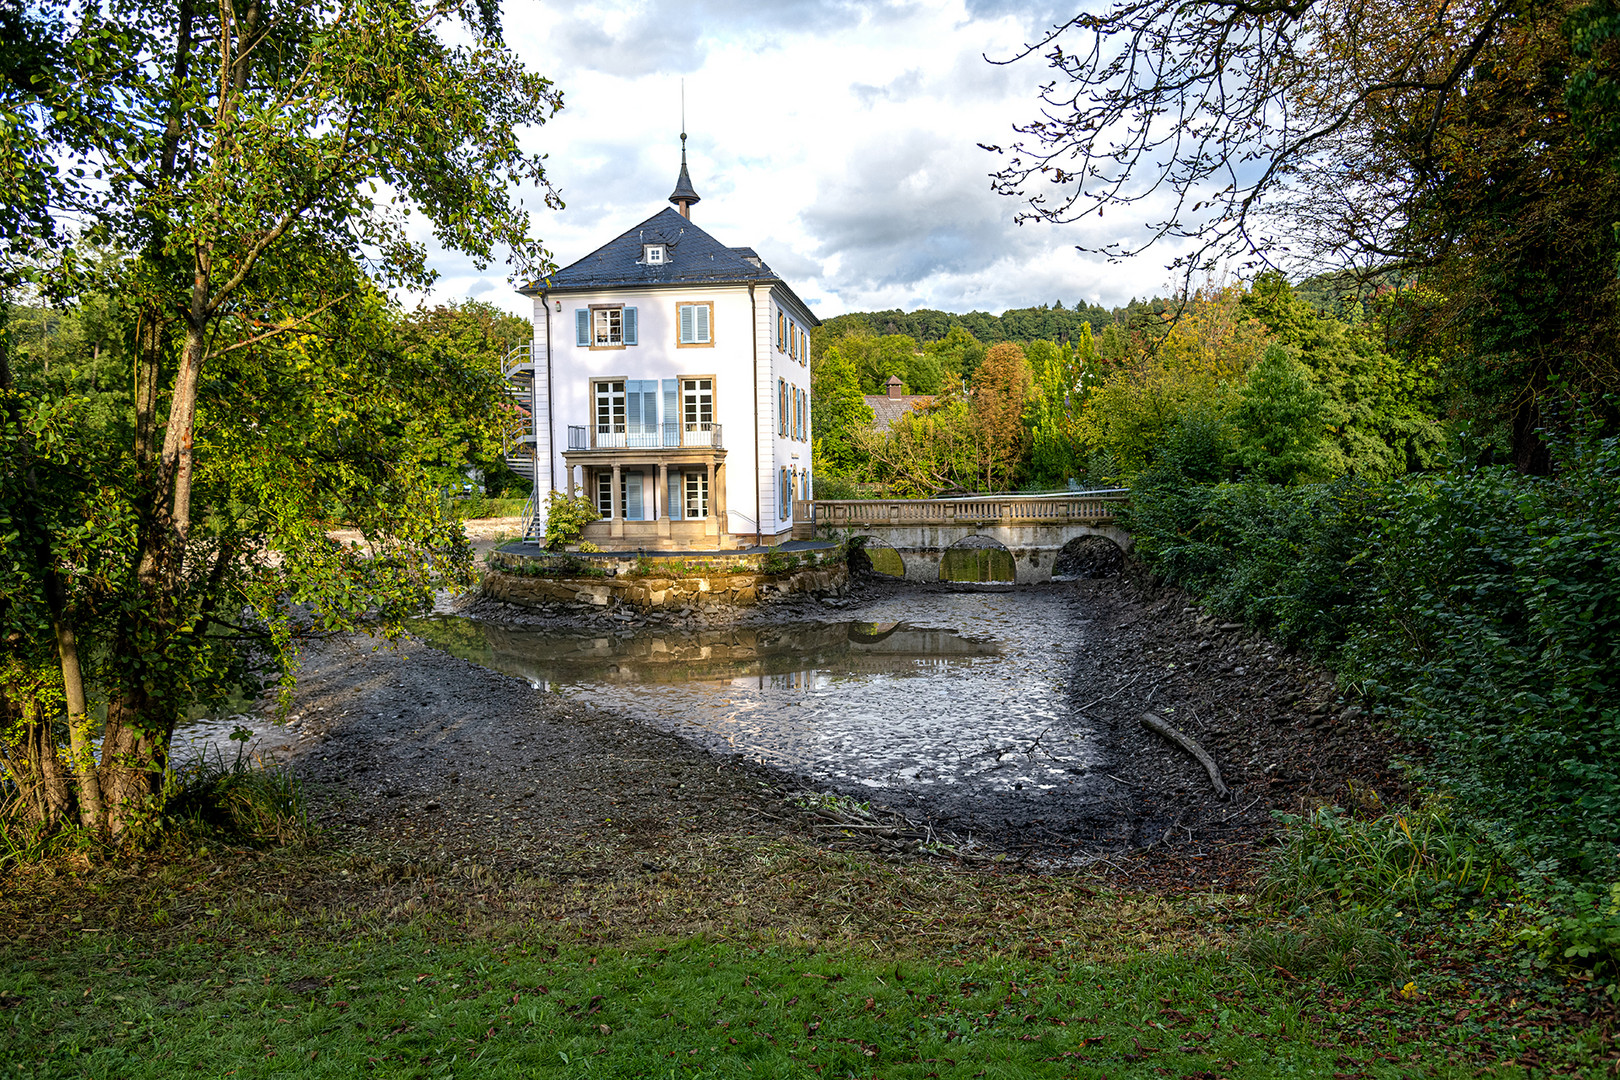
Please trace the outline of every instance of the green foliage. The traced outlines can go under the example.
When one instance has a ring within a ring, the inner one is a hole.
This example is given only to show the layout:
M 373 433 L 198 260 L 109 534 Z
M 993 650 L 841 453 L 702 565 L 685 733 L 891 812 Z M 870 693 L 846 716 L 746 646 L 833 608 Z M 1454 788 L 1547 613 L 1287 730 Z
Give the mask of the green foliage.
M 1122 519 L 1135 540 L 1136 551 L 1151 567 L 1204 598 L 1211 611 L 1229 619 L 1245 621 L 1287 643 L 1302 646 L 1320 656 L 1332 655 L 1345 639 L 1365 597 L 1363 580 L 1358 576 L 1368 504 L 1380 496 L 1363 481 L 1352 479 L 1289 489 L 1260 482 L 1208 484 L 1178 468 L 1185 459 L 1206 463 L 1220 449 L 1210 443 L 1221 427 L 1208 425 L 1191 429 L 1186 444 L 1174 443 L 1161 467 L 1137 477 Z
M 1326 902 L 1361 913 L 1381 923 L 1420 910 L 1450 910 L 1486 903 L 1506 893 L 1513 876 L 1495 845 L 1445 803 L 1436 799 L 1418 810 L 1397 810 L 1366 818 L 1348 815 L 1337 807 L 1323 806 L 1303 814 L 1278 814 L 1284 829 L 1284 845 L 1268 866 L 1260 886 L 1263 897 L 1288 909 Z
M 904 498 L 929 498 L 948 491 L 977 488 L 980 481 L 977 425 L 967 400 L 950 394 L 926 408 L 909 410 L 896 421 L 886 435 L 865 434 L 860 445 L 869 461 L 872 474 L 891 495 Z
M 1310 371 L 1280 345 L 1272 345 L 1251 372 L 1227 418 L 1237 436 L 1232 458 L 1240 473 L 1272 483 L 1288 484 L 1321 477 L 1326 470 L 1321 448 L 1325 431 L 1324 412 L 1327 396 L 1318 389 Z
M 1573 11 L 1566 24 L 1574 63 L 1565 88 L 1565 98 L 1570 107 L 1570 119 L 1583 133 L 1586 139 L 1598 152 L 1610 154 L 1613 168 L 1620 169 L 1620 68 L 1613 59 L 1620 50 L 1620 4 L 1613 0 L 1595 0 Z
M 1344 670 L 1380 699 L 1389 713 L 1435 746 L 1434 779 L 1451 787 L 1473 813 L 1511 828 L 1523 841 L 1582 875 L 1614 876 L 1620 844 L 1620 644 L 1620 439 L 1595 435 L 1557 447 L 1560 471 L 1549 479 L 1460 464 L 1441 476 L 1395 488 L 1365 534 L 1364 614 L 1349 636 L 1344 653 Z
M 548 549 L 555 551 L 568 544 L 578 542 L 583 533 L 585 526 L 601 518 L 600 511 L 590 499 L 553 490 L 548 494 L 546 502 L 547 511 L 545 543 Z
M 812 365 L 812 392 L 815 404 L 812 414 L 813 458 L 814 474 L 818 488 L 825 479 L 855 474 L 866 462 L 859 448 L 860 433 L 870 428 L 874 420 L 873 409 L 865 402 L 854 362 L 837 346 L 815 355 Z
M 1308 917 L 1301 926 L 1260 927 L 1247 932 L 1240 943 L 1239 957 L 1252 975 L 1262 980 L 1277 976 L 1295 982 L 1316 980 L 1348 988 L 1399 986 L 1407 977 L 1410 965 L 1404 951 L 1396 941 L 1357 912 L 1333 911 Z
M 1128 523 L 1148 564 L 1207 599 L 1213 611 L 1257 625 L 1332 660 L 1397 729 L 1430 745 L 1426 777 L 1454 797 L 1457 810 L 1573 879 L 1611 880 L 1620 866 L 1620 685 L 1613 677 L 1620 660 L 1620 439 L 1595 432 L 1558 446 L 1556 475 L 1541 478 L 1460 460 L 1442 475 L 1403 477 L 1377 486 L 1357 479 L 1287 489 L 1258 483 L 1194 485 L 1167 471 L 1138 478 Z

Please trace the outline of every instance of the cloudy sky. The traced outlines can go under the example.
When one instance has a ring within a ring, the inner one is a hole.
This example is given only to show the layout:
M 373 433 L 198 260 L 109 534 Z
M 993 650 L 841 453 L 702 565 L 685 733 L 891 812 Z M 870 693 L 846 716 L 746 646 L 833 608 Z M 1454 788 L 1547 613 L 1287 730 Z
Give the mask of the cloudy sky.
M 533 148 L 549 155 L 548 172 L 568 205 L 552 212 L 531 199 L 534 231 L 563 266 L 665 207 L 679 168 L 680 94 L 684 78 L 690 171 L 701 199 L 693 220 L 726 244 L 752 246 L 824 317 L 852 310 L 928 307 L 961 312 L 1083 300 L 1114 304 L 1164 289 L 1168 249 L 1119 264 L 1074 251 L 1076 243 L 1097 241 L 1096 225 L 1015 225 L 1018 203 L 991 193 L 988 177 L 996 159 L 976 144 L 1009 142 L 1012 124 L 1036 116 L 1037 89 L 1048 73 L 1039 56 L 998 67 L 983 57 L 1007 58 L 1070 9 L 985 0 L 909 3 L 884 0 L 506 0 L 506 41 L 565 92 L 563 113 L 529 137 Z M 457 255 L 437 252 L 434 261 L 442 275 L 431 301 L 476 297 L 527 315 L 527 301 L 514 293 L 500 265 L 481 273 Z M 1130 229 L 1130 221 L 1108 220 L 1109 230 Z

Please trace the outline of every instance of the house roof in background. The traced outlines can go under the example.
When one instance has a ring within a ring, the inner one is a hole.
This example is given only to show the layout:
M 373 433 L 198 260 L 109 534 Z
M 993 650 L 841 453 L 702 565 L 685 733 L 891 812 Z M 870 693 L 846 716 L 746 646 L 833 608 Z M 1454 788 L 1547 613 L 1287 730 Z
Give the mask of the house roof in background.
M 935 395 L 903 395 L 895 397 L 884 395 L 864 395 L 864 401 L 872 408 L 874 415 L 873 428 L 884 433 L 906 412 L 915 408 L 924 408 L 933 403 Z

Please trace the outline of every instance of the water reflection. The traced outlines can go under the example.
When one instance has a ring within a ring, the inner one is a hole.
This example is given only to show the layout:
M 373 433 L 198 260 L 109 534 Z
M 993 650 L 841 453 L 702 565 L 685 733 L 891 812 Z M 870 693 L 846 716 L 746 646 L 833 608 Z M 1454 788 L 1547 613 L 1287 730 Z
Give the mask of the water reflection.
M 962 636 L 955 631 L 916 627 L 897 621 L 875 622 L 799 623 L 766 628 L 704 631 L 648 630 L 578 633 L 509 628 L 443 615 L 412 622 L 412 631 L 445 651 L 550 689 L 601 684 L 682 684 L 694 682 L 725 682 L 776 689 L 809 689 L 818 675 L 846 677 L 884 673 L 920 673 L 954 661 L 1001 654 L 996 642 Z
M 1032 794 L 1089 783 L 1096 757 L 1090 724 L 1069 711 L 1071 656 L 1083 624 L 1061 596 L 1040 593 L 998 594 L 974 593 L 880 600 L 861 611 L 862 621 L 814 622 L 763 628 L 685 632 L 643 629 L 576 634 L 505 628 L 445 616 L 423 620 L 413 628 L 425 639 L 455 655 L 528 680 L 534 685 L 619 711 L 722 751 L 737 752 L 833 786 L 904 790 L 919 795 L 931 790 L 969 797 L 1014 789 Z

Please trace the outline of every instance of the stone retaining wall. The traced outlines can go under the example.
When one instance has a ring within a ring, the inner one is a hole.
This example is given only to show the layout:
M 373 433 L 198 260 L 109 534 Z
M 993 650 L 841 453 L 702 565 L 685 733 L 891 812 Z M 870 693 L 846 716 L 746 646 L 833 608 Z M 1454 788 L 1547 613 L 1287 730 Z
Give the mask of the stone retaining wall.
M 601 609 L 622 605 L 649 610 L 685 610 L 710 611 L 756 604 L 776 596 L 804 593 L 814 595 L 841 595 L 847 591 L 848 575 L 844 563 L 802 568 L 784 573 L 732 572 L 723 566 L 700 574 L 678 576 L 623 576 L 578 578 L 519 574 L 492 567 L 485 575 L 481 591 L 492 599 L 533 609 L 572 605 Z

